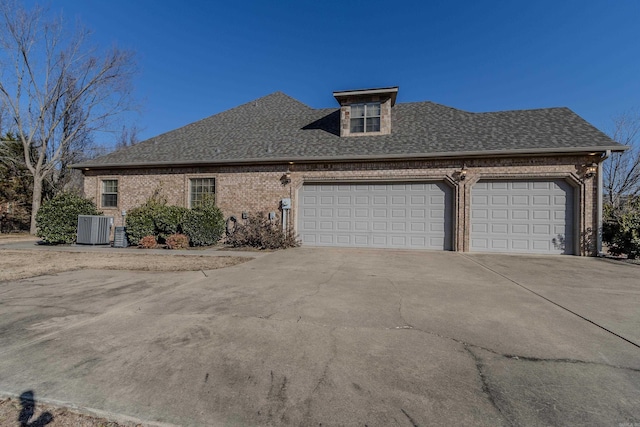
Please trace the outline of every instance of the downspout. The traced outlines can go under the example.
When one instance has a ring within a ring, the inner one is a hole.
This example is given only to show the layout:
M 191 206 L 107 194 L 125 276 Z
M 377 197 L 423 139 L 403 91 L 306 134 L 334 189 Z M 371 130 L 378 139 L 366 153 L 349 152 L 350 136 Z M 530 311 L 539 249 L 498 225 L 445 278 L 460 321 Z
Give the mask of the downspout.
M 612 150 L 606 150 L 605 154 L 602 156 L 601 160 L 598 164 L 598 169 L 597 174 L 598 178 L 597 187 L 598 185 L 597 194 L 597 256 L 601 257 L 604 255 L 602 251 L 602 244 L 603 236 L 602 238 L 603 226 L 603 164 L 606 159 L 610 156 Z

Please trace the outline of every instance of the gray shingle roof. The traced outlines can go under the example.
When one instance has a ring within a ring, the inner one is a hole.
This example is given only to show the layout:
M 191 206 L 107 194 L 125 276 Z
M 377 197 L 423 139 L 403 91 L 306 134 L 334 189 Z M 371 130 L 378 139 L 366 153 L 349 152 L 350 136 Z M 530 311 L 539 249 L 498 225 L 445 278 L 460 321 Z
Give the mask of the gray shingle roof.
M 79 168 L 94 167 L 249 162 L 418 157 L 464 156 L 481 154 L 559 152 L 621 150 L 624 146 L 617 144 L 568 108 L 554 108 L 483 113 L 471 113 L 431 102 L 399 103 L 392 108 L 392 134 L 386 135 L 350 137 L 340 138 L 339 133 L 339 109 L 314 109 L 280 92 L 276 92 L 248 103 L 152 138 L 133 146 L 74 166 Z

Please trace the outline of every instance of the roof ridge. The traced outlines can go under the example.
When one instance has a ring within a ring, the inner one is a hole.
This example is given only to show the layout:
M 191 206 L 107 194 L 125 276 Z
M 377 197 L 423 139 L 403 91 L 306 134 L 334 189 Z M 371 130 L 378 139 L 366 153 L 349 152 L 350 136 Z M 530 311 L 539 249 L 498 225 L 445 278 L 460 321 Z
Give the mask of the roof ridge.
M 261 101 L 265 100 L 279 97 L 283 97 L 287 99 L 303 106 L 311 110 L 311 107 L 292 97 L 281 91 L 276 91 L 260 97 L 231 108 L 206 117 L 190 124 L 197 123 L 204 120 L 218 116 L 222 114 L 234 112 L 252 105 L 255 106 Z
M 471 112 L 469 113 L 479 115 L 486 114 L 510 113 L 518 113 L 540 111 L 561 110 L 565 110 L 573 112 L 569 107 L 563 106 L 557 107 L 544 107 L 525 109 L 518 109 L 500 110 L 496 111 L 476 112 Z
M 396 106 L 422 105 L 431 105 L 436 107 L 440 107 L 445 109 L 452 110 L 457 112 L 468 113 L 472 114 L 472 112 L 453 107 L 443 104 L 432 101 L 420 101 L 404 102 L 400 102 L 396 103 Z
M 574 112 L 570 108 L 565 106 L 545 107 L 534 108 L 524 109 L 512 109 L 492 111 L 483 111 L 477 112 L 471 111 L 449 106 L 449 105 L 427 100 L 426 101 L 399 102 L 395 105 L 423 105 L 430 104 L 435 106 L 444 108 L 456 111 L 476 115 L 490 114 L 503 113 L 510 113 L 512 112 L 517 113 L 537 111 L 548 110 L 568 110 Z
M 268 98 L 268 97 L 276 95 L 281 95 L 309 109 L 313 109 L 314 108 L 297 99 L 289 95 L 282 91 L 277 91 L 257 99 L 254 101 L 258 101 L 260 99 Z
M 196 126 L 204 122 L 217 117 L 231 113 L 237 112 L 238 110 L 257 105 L 260 101 L 278 97 L 283 97 L 312 111 L 311 107 L 292 97 L 281 91 L 276 91 L 252 100 L 226 110 L 221 111 L 192 122 L 186 124 L 177 128 L 153 136 L 140 142 L 141 143 L 158 139 L 164 135 L 171 133 L 190 127 Z

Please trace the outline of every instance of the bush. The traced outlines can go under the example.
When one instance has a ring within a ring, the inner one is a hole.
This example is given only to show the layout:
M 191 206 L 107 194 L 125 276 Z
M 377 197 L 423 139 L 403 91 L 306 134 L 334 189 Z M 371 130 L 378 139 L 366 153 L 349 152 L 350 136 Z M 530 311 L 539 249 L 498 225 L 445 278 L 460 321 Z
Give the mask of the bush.
M 610 206 L 605 206 L 604 214 L 605 220 L 603 224 L 603 240 L 609 247 L 609 253 L 616 256 L 625 255 L 630 259 L 636 259 L 640 254 L 640 197 L 635 197 L 627 200 L 623 205 L 616 209 Z
M 186 212 L 183 218 L 182 225 L 182 232 L 189 236 L 191 246 L 207 246 L 216 244 L 224 234 L 225 228 L 225 223 L 223 215 L 219 208 L 215 206 L 213 198 L 207 198 L 198 206 Z
M 178 233 L 182 231 L 182 223 L 188 209 L 176 206 L 168 206 L 165 199 L 159 196 L 156 191 L 142 206 L 129 210 L 126 221 L 126 231 L 129 242 L 134 245 L 139 244 L 142 238 L 149 235 L 156 236 L 157 240 L 164 242 L 168 236 Z
M 147 249 L 152 249 L 157 247 L 158 243 L 154 235 L 149 235 L 140 239 L 138 246 Z
M 177 206 L 156 205 L 153 214 L 153 218 L 155 229 L 155 234 L 161 242 L 166 242 L 166 239 L 170 236 L 182 232 L 182 224 L 185 216 L 189 209 Z
M 192 246 L 204 246 L 216 244 L 223 235 L 225 228 L 225 222 L 222 212 L 216 207 L 214 198 L 205 198 L 200 205 L 192 209 L 175 206 L 168 206 L 165 198 L 159 195 L 159 189 L 141 206 L 130 210 L 126 222 L 126 231 L 129 242 L 134 245 L 139 244 L 141 239 L 146 236 L 155 236 L 160 243 L 167 243 L 167 239 L 172 235 L 185 233 Z
M 286 233 L 277 225 L 268 220 L 262 211 L 257 213 L 249 214 L 245 224 L 237 224 L 234 232 L 227 237 L 227 243 L 234 247 L 250 247 L 262 249 L 282 249 L 299 246 L 301 244 L 292 232 Z
M 92 201 L 73 193 L 64 192 L 59 194 L 49 201 L 45 202 L 39 210 L 36 216 L 37 231 L 36 235 L 41 238 L 47 243 L 51 244 L 74 243 L 77 238 L 78 215 L 101 215 Z
M 145 205 L 132 209 L 127 212 L 126 223 L 126 232 L 129 243 L 133 245 L 139 245 L 143 237 L 155 234 L 155 227 L 153 217 L 153 212 Z
M 166 240 L 166 244 L 169 249 L 184 249 L 188 248 L 189 244 L 189 240 L 187 236 L 183 234 L 173 234 L 168 236 Z
M 0 233 L 9 233 L 20 232 L 29 230 L 29 226 L 30 216 L 27 214 L 22 214 L 22 212 L 15 214 L 10 214 L 6 212 L 0 212 Z

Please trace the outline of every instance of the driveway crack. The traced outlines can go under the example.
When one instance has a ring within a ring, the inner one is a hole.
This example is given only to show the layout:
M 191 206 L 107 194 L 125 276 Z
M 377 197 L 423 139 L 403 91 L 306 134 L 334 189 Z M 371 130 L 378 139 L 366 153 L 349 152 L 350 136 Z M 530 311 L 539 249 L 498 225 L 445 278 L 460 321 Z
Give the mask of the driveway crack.
M 402 408 L 401 407 L 401 411 L 407 418 L 411 423 L 413 427 L 420 427 L 418 423 L 409 415 L 407 411 L 406 411 Z
M 330 329 L 329 333 L 332 339 L 331 346 L 331 354 L 325 364 L 321 375 L 316 384 L 305 401 L 306 405 L 306 410 L 303 419 L 302 425 L 310 425 L 311 417 L 311 406 L 313 401 L 313 397 L 318 391 L 327 381 L 329 368 L 337 356 L 337 339 L 334 334 L 336 327 Z
M 330 366 L 335 359 L 337 355 L 337 339 L 334 334 L 335 327 L 328 332 L 331 336 L 332 340 L 331 347 L 331 355 L 325 364 L 323 371 L 320 377 L 310 395 L 313 396 L 321 386 L 325 383 L 328 375 L 328 371 Z
M 401 292 L 396 283 L 387 277 L 387 281 L 392 285 L 398 295 L 398 313 L 400 318 L 402 322 L 401 326 L 394 328 L 397 329 L 414 329 L 413 325 L 409 324 L 405 318 L 402 312 L 403 306 L 403 296 Z
M 483 367 L 484 367 L 482 361 L 479 356 L 474 353 L 469 347 L 470 346 L 465 345 L 464 348 L 469 354 L 473 360 L 480 379 L 483 393 L 487 396 L 489 402 L 508 425 L 513 425 L 513 422 L 509 420 L 498 404 L 496 397 L 491 389 L 485 373 L 484 374 Z
M 493 349 L 471 343 L 469 343 L 459 339 L 447 336 L 434 332 L 421 329 L 411 325 L 408 325 L 403 327 L 387 328 L 395 330 L 400 329 L 406 329 L 415 331 L 451 341 L 460 344 L 466 348 L 473 348 L 485 351 L 497 356 L 510 359 L 531 362 L 567 363 L 572 364 L 580 364 L 600 366 L 623 370 L 634 372 L 640 372 L 640 368 L 636 368 L 625 366 L 615 365 L 606 363 L 567 358 L 539 358 L 531 356 L 526 356 L 508 353 L 501 353 Z

